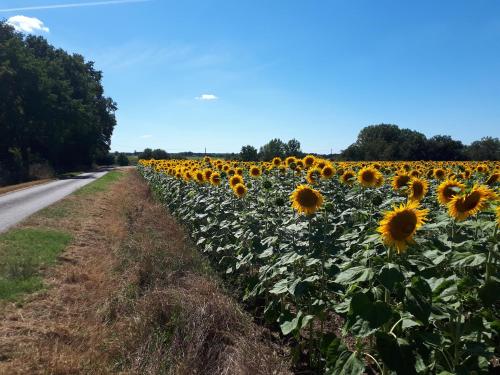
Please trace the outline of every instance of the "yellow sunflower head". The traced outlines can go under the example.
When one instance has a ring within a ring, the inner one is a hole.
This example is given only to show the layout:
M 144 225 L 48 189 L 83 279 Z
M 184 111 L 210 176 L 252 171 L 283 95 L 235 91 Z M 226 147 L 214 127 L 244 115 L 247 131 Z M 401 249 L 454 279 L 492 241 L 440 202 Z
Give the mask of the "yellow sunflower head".
M 318 191 L 306 185 L 299 185 L 290 196 L 293 208 L 300 213 L 303 213 L 307 215 L 311 215 L 315 213 L 323 204 L 323 198 L 322 194 Z
M 332 178 L 335 174 L 335 170 L 332 165 L 328 164 L 327 164 L 322 168 L 321 173 L 322 178 L 327 179 L 328 179 Z
M 367 166 L 363 168 L 358 172 L 358 180 L 360 184 L 364 187 L 376 187 L 382 185 L 383 179 L 381 172 L 371 166 Z
M 351 185 L 353 184 L 355 180 L 356 174 L 355 172 L 351 170 L 346 170 L 340 177 L 340 179 L 341 183 L 349 185 Z
M 262 172 L 261 168 L 255 165 L 254 165 L 250 167 L 249 172 L 250 176 L 256 178 L 261 176 Z
M 419 204 L 415 200 L 405 205 L 401 205 L 385 213 L 383 218 L 380 222 L 377 230 L 381 235 L 384 243 L 395 248 L 399 254 L 403 253 L 409 244 L 413 242 L 413 236 L 418 228 L 422 226 L 426 220 L 428 209 L 419 209 Z
M 316 161 L 316 160 L 315 156 L 311 155 L 308 155 L 303 158 L 303 162 L 305 167 L 308 168 L 314 165 Z
M 446 171 L 444 169 L 440 168 L 437 168 L 433 170 L 433 177 L 439 180 L 440 180 L 446 177 Z
M 296 164 L 296 158 L 294 156 L 290 156 L 286 158 L 285 161 L 286 166 L 290 168 L 291 164 Z
M 306 179 L 309 184 L 317 184 L 318 182 L 321 177 L 321 170 L 318 168 L 315 167 L 310 169 L 307 172 Z
M 393 177 L 392 185 L 394 190 L 398 190 L 404 187 L 408 186 L 409 182 L 410 182 L 411 178 L 408 174 L 399 174 Z
M 281 165 L 282 161 L 280 157 L 274 157 L 272 160 L 272 166 L 277 167 Z
M 426 180 L 413 177 L 415 178 L 412 178 L 409 184 L 409 190 L 408 192 L 409 196 L 409 200 L 414 201 L 419 201 L 423 199 L 423 198 L 426 194 L 428 190 L 428 184 Z
M 499 180 L 500 182 L 500 173 L 497 172 L 490 175 L 486 182 L 487 185 L 491 186 L 495 185 Z
M 204 170 L 203 173 L 205 181 L 210 181 L 210 178 L 213 172 L 212 170 L 207 168 L 207 169 Z
M 485 186 L 475 185 L 470 192 L 466 194 L 456 195 L 447 203 L 449 215 L 459 221 L 465 220 L 467 218 L 474 215 L 488 207 L 490 200 L 495 199 L 495 193 L 490 190 Z
M 460 193 L 465 189 L 465 185 L 457 180 L 451 179 L 447 179 L 440 184 L 437 189 L 437 199 L 440 204 L 445 205 L 449 203 L 454 196 Z
M 233 191 L 235 195 L 239 198 L 243 198 L 246 194 L 247 193 L 247 189 L 245 185 L 242 183 L 238 183 L 233 187 Z
M 243 184 L 244 183 L 243 178 L 239 175 L 233 175 L 229 180 L 230 187 L 234 189 L 235 186 L 239 184 Z
M 217 186 L 221 184 L 221 177 L 219 173 L 217 172 L 213 172 L 210 177 L 210 183 L 215 186 Z

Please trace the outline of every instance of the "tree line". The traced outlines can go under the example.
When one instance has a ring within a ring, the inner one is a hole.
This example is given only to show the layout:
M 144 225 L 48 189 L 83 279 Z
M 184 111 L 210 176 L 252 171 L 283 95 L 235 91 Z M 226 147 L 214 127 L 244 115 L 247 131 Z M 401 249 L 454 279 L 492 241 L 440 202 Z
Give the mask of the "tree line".
M 354 161 L 384 160 L 388 161 L 401 160 L 435 160 L 439 161 L 470 160 L 500 160 L 500 139 L 492 137 L 485 137 L 466 146 L 462 142 L 447 135 L 438 135 L 428 138 L 423 134 L 413 130 L 400 128 L 396 125 L 388 124 L 369 125 L 360 131 L 356 141 L 339 154 L 320 156 L 341 160 Z M 239 154 L 239 159 L 243 161 L 268 161 L 277 156 L 283 158 L 289 156 L 295 156 L 300 157 L 304 156 L 299 140 L 293 139 L 285 143 L 279 139 L 272 139 L 258 150 L 250 145 L 243 146 Z
M 467 146 L 447 135 L 438 135 L 428 138 L 423 134 L 413 130 L 400 128 L 396 125 L 390 124 L 380 124 L 365 127 L 360 132 L 355 143 L 351 144 L 348 148 L 341 152 L 341 157 L 346 160 L 362 161 L 367 160 L 434 160 L 438 161 L 473 160 L 500 160 L 500 139 L 492 137 L 485 137 L 472 143 Z
M 94 62 L 86 61 L 82 55 L 68 53 L 51 45 L 42 37 L 18 33 L 9 25 L 1 20 L 0 28 L 0 183 L 10 183 L 27 179 L 34 165 L 47 165 L 57 171 L 63 171 L 90 165 L 108 155 L 113 130 L 116 124 L 115 112 L 117 108 L 116 103 L 110 98 L 105 96 L 102 84 L 102 73 L 94 68 Z

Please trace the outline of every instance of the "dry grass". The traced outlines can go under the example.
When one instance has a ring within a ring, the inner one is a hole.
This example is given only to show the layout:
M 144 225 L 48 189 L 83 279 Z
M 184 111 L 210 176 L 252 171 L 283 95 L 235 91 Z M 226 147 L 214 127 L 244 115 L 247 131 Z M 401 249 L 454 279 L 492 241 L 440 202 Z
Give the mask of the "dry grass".
M 204 261 L 190 244 L 181 228 L 150 196 L 148 188 L 134 171 L 108 189 L 93 196 L 72 196 L 59 204 L 71 207 L 70 214 L 41 215 L 30 220 L 24 225 L 49 227 L 57 226 L 71 232 L 75 240 L 60 258 L 57 266 L 46 271 L 45 279 L 50 288 L 32 296 L 21 306 L 12 304 L 4 307 L 0 332 L 0 374 L 107 374 L 112 373 L 135 374 L 285 374 L 289 372 L 282 348 L 272 343 L 269 333 L 256 326 L 234 301 L 226 295 Z M 72 214 L 78 209 L 79 216 Z

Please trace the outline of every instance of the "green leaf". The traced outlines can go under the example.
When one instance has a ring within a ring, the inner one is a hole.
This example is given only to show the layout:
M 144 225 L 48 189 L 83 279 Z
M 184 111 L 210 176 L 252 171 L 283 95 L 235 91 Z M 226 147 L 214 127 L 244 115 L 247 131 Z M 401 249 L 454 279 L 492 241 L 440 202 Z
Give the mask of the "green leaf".
M 485 305 L 492 305 L 500 301 L 500 282 L 494 281 L 490 281 L 480 288 L 478 293 L 481 300 Z
M 382 360 L 387 367 L 395 372 L 399 375 L 410 375 L 417 374 L 415 367 L 416 363 L 415 355 L 412 351 L 411 347 L 405 340 L 397 339 L 392 335 L 384 332 L 378 332 L 375 334 L 376 340 L 376 347 Z
M 278 281 L 269 292 L 272 294 L 276 294 L 277 295 L 285 293 L 288 291 L 288 285 L 289 283 L 287 279 L 283 279 L 283 280 Z
M 365 369 L 365 365 L 363 361 L 358 357 L 357 353 L 347 351 L 342 353 L 336 361 L 335 366 L 333 370 L 330 374 L 356 375 L 360 375 L 364 373 Z
M 352 267 L 338 274 L 335 280 L 336 283 L 343 284 L 349 284 L 359 282 L 368 281 L 372 279 L 374 275 L 373 269 L 362 266 L 355 266 L 357 267 Z
M 481 253 L 475 254 L 468 252 L 454 252 L 451 258 L 451 265 L 458 267 L 474 267 L 482 265 L 486 262 L 486 256 Z
M 384 287 L 390 291 L 392 291 L 396 283 L 401 283 L 405 280 L 404 276 L 394 265 L 388 264 L 381 269 L 378 279 Z
M 302 316 L 302 312 L 300 310 L 299 312 L 295 318 L 290 321 L 286 321 L 280 325 L 281 330 L 284 335 L 287 335 L 296 330 L 297 330 L 298 326 L 299 326 L 299 322 Z
M 411 287 L 406 288 L 405 293 L 405 305 L 408 311 L 414 315 L 418 319 L 423 323 L 427 323 L 429 317 L 431 312 L 432 302 L 432 292 L 428 283 L 424 280 L 420 278 L 413 278 Z
M 392 311 L 389 305 L 381 301 L 372 302 L 366 294 L 362 293 L 357 293 L 352 297 L 351 301 L 347 327 L 351 333 L 364 337 L 365 337 L 371 334 L 378 328 L 389 321 L 392 315 Z

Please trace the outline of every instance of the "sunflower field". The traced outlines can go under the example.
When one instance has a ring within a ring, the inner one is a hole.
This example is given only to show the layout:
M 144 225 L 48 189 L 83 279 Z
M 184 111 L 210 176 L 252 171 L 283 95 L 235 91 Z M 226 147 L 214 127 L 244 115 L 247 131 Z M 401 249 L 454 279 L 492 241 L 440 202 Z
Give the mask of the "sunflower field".
M 278 331 L 290 346 L 294 363 L 316 373 L 338 374 L 489 374 L 499 370 L 500 344 L 500 255 L 498 230 L 500 225 L 500 162 L 334 162 L 309 155 L 301 159 L 292 157 L 259 163 L 218 160 L 141 160 L 138 169 L 162 203 L 186 227 L 194 242 L 229 283 L 239 291 L 245 304 L 261 322 Z

